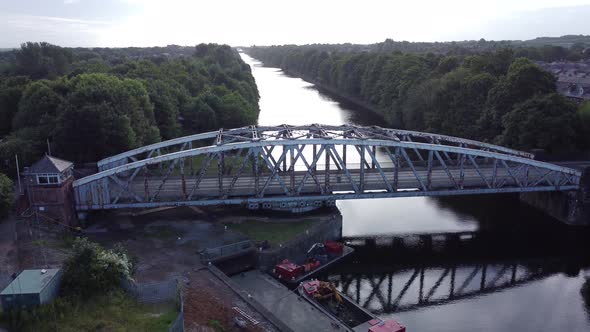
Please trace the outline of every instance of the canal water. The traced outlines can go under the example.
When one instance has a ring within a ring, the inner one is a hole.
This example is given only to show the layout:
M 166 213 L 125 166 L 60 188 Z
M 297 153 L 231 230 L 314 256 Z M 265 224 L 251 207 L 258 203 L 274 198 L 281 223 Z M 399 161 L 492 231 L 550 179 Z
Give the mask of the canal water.
M 335 282 L 340 290 L 383 319 L 393 318 L 405 324 L 410 331 L 590 331 L 590 299 L 584 300 L 582 289 L 590 276 L 590 237 L 586 229 L 569 227 L 519 202 L 518 197 L 510 195 L 442 198 L 408 198 L 338 201 L 337 205 L 343 217 L 343 236 L 358 245 L 357 254 L 348 262 L 321 276 Z M 302 124 L 335 124 L 384 125 L 379 117 L 359 107 L 340 101 L 299 78 L 288 76 L 279 69 L 267 67 L 244 53 L 241 57 L 251 66 L 260 94 L 259 125 Z

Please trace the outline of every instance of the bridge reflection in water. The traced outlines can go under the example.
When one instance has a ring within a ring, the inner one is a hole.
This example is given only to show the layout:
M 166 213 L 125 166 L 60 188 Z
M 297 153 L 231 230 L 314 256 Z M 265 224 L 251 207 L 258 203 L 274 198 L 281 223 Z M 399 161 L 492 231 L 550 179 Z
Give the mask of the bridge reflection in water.
M 341 274 L 330 278 L 342 292 L 353 298 L 356 302 L 375 313 L 389 313 L 413 310 L 423 306 L 438 305 L 498 291 L 534 281 L 550 275 L 557 272 L 551 270 L 547 270 L 542 266 L 529 266 L 513 262 L 499 262 L 463 266 L 457 265 L 443 267 L 417 267 L 376 275 L 367 275 Z M 400 279 L 406 279 L 405 283 L 400 283 Z M 432 275 L 440 275 L 432 279 Z M 396 280 L 395 286 L 393 280 Z
M 357 253 L 350 262 L 335 268 L 319 278 L 329 280 L 335 283 L 339 290 L 373 313 L 382 314 L 405 312 L 436 305 L 442 305 L 502 291 L 521 286 L 561 273 L 576 276 L 579 272 L 580 268 L 590 266 L 584 256 L 576 256 L 571 250 L 585 240 L 575 236 L 565 243 L 544 245 L 541 243 L 552 238 L 549 234 L 535 234 L 533 239 L 525 239 L 513 233 L 503 233 L 459 232 L 461 233 L 408 234 L 385 238 L 348 238 L 349 243 L 357 248 Z

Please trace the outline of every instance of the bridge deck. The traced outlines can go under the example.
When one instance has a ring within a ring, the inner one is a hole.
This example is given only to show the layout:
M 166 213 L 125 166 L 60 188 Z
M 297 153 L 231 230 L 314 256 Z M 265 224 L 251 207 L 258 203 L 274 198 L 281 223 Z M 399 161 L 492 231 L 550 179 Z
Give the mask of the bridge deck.
M 323 184 L 328 179 L 333 193 L 354 191 L 349 180 L 342 172 L 333 171 L 327 175 L 325 171 L 319 171 L 315 174 L 319 182 Z M 183 197 L 182 184 L 182 179 L 179 175 L 168 179 L 162 188 L 159 195 L 160 199 L 169 198 L 180 201 Z M 231 196 L 245 196 L 254 195 L 255 177 L 251 176 L 238 178 L 231 192 Z M 218 197 L 218 177 L 203 179 L 194 194 L 198 197 Z M 420 184 L 410 169 L 406 169 L 398 173 L 398 190 L 410 190 L 419 188 Z M 454 185 L 449 179 L 445 171 L 441 169 L 432 169 L 431 189 L 453 189 Z M 384 190 L 383 180 L 379 172 L 370 170 L 365 172 L 364 185 L 364 191 L 379 190 Z M 464 175 L 463 188 L 480 188 L 486 185 L 475 170 L 467 170 Z M 313 194 L 318 192 L 318 185 L 310 178 L 302 188 L 302 194 Z M 269 184 L 266 195 L 284 195 L 281 183 L 275 182 Z M 145 188 L 145 179 L 133 181 L 131 187 L 134 192 L 142 192 Z M 148 178 L 148 188 L 155 191 L 161 183 L 161 179 L 157 177 Z M 294 178 L 296 186 L 302 181 L 306 172 L 297 172 Z M 360 183 L 360 172 L 357 170 L 351 173 L 353 181 Z M 232 176 L 224 176 L 224 188 L 228 190 Z M 498 170 L 497 177 L 504 178 L 509 176 L 507 170 Z M 483 174 L 491 178 L 492 174 L 492 167 L 482 169 Z M 196 179 L 186 179 L 185 184 L 189 187 L 194 187 Z M 384 170 L 386 178 L 392 179 L 394 174 L 392 170 Z M 449 169 L 455 178 L 459 179 L 459 169 Z M 538 181 L 542 176 L 535 174 L 529 177 L 529 181 Z M 509 179 L 505 185 L 518 187 L 513 179 Z M 426 176 L 426 170 L 417 170 L 418 175 Z M 132 199 L 128 194 L 123 198 Z M 290 182 L 289 177 L 284 180 Z

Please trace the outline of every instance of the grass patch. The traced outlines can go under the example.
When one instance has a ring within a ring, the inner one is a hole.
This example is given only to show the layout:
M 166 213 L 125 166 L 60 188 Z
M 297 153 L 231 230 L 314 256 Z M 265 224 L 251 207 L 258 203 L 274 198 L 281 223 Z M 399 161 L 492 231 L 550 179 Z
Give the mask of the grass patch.
M 209 320 L 207 325 L 212 328 L 215 332 L 225 332 L 225 330 L 223 326 L 219 321 L 215 320 Z
M 73 243 L 73 237 L 67 237 L 63 237 L 58 239 L 46 240 L 35 240 L 31 241 L 31 245 L 38 247 L 43 247 L 57 250 L 68 253 L 72 249 Z
M 234 230 L 242 233 L 252 240 L 257 241 L 262 241 L 267 240 L 273 245 L 277 245 L 285 242 L 304 232 L 305 230 L 310 228 L 313 222 L 312 220 L 303 220 L 296 222 L 284 222 L 280 223 L 276 222 L 266 222 L 251 220 L 246 220 L 239 224 L 227 224 L 228 229 Z
M 48 241 L 44 240 L 35 240 L 31 242 L 32 245 L 41 247 L 45 247 L 49 245 Z
M 65 234 L 61 239 L 60 244 L 59 242 L 59 247 L 63 249 L 70 249 L 74 246 L 73 245 L 76 238 L 75 236 L 69 234 Z
M 71 249 L 73 245 L 75 237 L 70 235 L 65 235 L 54 241 L 40 240 L 42 239 L 30 241 L 32 242 L 30 243 L 35 246 L 52 248 L 57 249 Z
M 146 237 L 155 238 L 163 240 L 169 240 L 177 237 L 182 235 L 183 233 L 182 231 L 178 230 L 171 226 L 167 225 L 158 225 L 156 226 L 151 226 L 146 228 L 144 233 Z
M 4 320 L 10 320 L 7 326 L 14 325 L 15 319 L 18 323 L 15 330 L 22 331 L 61 331 L 65 332 L 84 331 L 167 331 L 177 315 L 174 304 L 164 308 L 144 305 L 122 292 L 116 292 L 112 294 L 96 296 L 86 300 L 58 300 L 56 304 L 45 305 L 30 312 L 24 311 L 19 312 L 20 317 L 15 317 L 15 313 L 5 314 Z

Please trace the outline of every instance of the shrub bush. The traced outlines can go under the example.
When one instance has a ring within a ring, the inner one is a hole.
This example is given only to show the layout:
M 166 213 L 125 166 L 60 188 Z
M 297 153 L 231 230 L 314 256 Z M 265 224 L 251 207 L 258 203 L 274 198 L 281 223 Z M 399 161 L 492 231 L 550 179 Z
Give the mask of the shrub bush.
M 5 174 L 0 173 L 0 218 L 4 218 L 9 212 L 14 202 L 14 198 L 13 191 L 14 188 L 13 183 Z
M 110 291 L 119 288 L 122 280 L 126 279 L 131 277 L 133 266 L 126 252 L 122 246 L 117 246 L 112 250 L 106 250 L 99 245 L 91 242 L 84 238 L 79 238 L 74 241 L 73 248 L 73 255 L 64 263 L 62 284 L 61 288 L 64 295 L 80 296 L 85 297 Z

